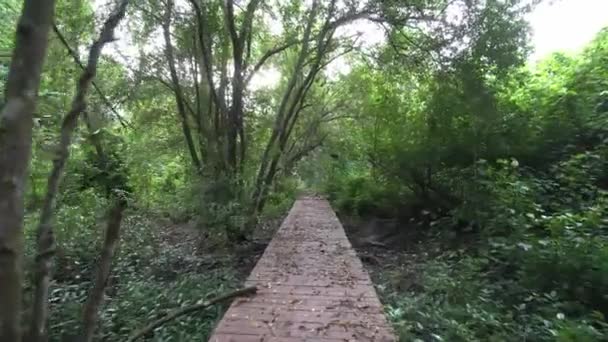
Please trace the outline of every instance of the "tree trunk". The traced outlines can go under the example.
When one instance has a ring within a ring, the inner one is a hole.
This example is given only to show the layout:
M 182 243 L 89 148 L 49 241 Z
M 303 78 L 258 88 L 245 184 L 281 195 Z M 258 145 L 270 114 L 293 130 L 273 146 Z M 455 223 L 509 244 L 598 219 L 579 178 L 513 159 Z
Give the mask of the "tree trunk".
M 292 96 L 292 93 L 297 84 L 297 80 L 309 51 L 309 42 L 313 24 L 316 16 L 318 1 L 314 1 L 308 17 L 302 45 L 296 64 L 278 109 L 272 133 L 269 140 L 266 145 L 257 175 L 252 197 L 253 205 L 249 221 L 255 221 L 255 217 L 259 213 L 259 209 L 262 195 L 265 191 L 265 181 L 267 177 L 268 168 L 274 158 L 276 146 L 276 141 L 282 136 L 282 132 L 286 127 L 285 119 L 287 107 Z
M 22 12 L 17 28 L 15 48 L 9 72 L 5 95 L 5 104 L 0 113 L 0 341 L 21 341 L 21 293 L 23 240 L 24 191 L 31 151 L 33 118 L 44 59 L 46 55 L 48 38 L 54 14 L 55 0 L 25 0 Z
M 298 85 L 298 81 L 306 57 L 309 55 L 308 44 L 310 37 L 310 28 L 314 21 L 316 2 L 313 2 L 313 7 L 311 11 L 307 28 L 304 35 L 304 43 L 289 84 L 280 105 L 272 134 L 263 155 L 253 194 L 253 212 L 249 222 L 253 222 L 264 206 L 269 187 L 273 181 L 277 171 L 279 162 L 287 142 L 295 125 L 304 100 L 317 74 L 322 67 L 321 62 L 331 41 L 334 30 L 326 22 L 323 29 L 318 33 L 316 53 L 312 64 L 302 83 Z
M 198 156 L 194 142 L 188 122 L 184 103 L 185 99 L 183 95 L 177 72 L 175 65 L 173 50 L 170 33 L 171 13 L 173 9 L 173 2 L 170 0 L 167 3 L 165 16 L 163 24 L 163 34 L 165 42 L 165 51 L 167 58 L 172 81 L 178 113 L 181 119 L 182 129 L 192 161 L 198 173 L 202 172 L 202 165 Z
M 96 274 L 94 285 L 85 304 L 83 312 L 83 329 L 82 342 L 91 342 L 97 325 L 99 307 L 103 301 L 104 294 L 111 268 L 111 263 L 119 240 L 121 223 L 124 211 L 127 203 L 125 199 L 119 198 L 109 213 L 104 242 L 102 251 Z
M 33 301 L 32 318 L 30 329 L 30 341 L 42 341 L 46 339 L 46 327 L 48 316 L 48 294 L 51 277 L 52 259 L 55 248 L 52 223 L 56 198 L 66 162 L 68 158 L 73 132 L 77 125 L 78 118 L 86 109 L 86 98 L 97 71 L 97 65 L 104 45 L 113 40 L 114 29 L 125 15 L 128 0 L 123 0 L 116 9 L 105 22 L 98 38 L 92 45 L 90 49 L 87 65 L 80 77 L 70 111 L 66 115 L 62 123 L 59 149 L 53 163 L 53 167 L 48 179 L 47 191 L 44 202 L 37 231 L 37 251 L 35 277 L 35 288 Z

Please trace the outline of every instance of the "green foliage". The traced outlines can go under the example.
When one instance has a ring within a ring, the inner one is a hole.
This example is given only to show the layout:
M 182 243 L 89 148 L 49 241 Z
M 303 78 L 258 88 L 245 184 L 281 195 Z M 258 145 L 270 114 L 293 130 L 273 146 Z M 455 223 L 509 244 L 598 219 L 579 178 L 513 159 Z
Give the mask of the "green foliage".
M 350 54 L 351 70 L 343 75 L 318 74 L 301 103 L 296 93 L 286 97 L 288 107 L 301 107 L 283 145 L 270 145 L 269 155 L 280 155 L 261 217 L 268 220 L 284 214 L 299 192 L 311 190 L 327 194 L 341 214 L 395 218 L 403 229 L 412 229 L 429 247 L 436 242 L 424 238 L 439 236 L 439 249 L 418 261 L 416 287 L 394 288 L 388 284 L 409 274 L 404 269 L 390 270 L 381 285 L 391 318 L 404 340 L 442 341 L 606 341 L 608 302 L 608 29 L 602 30 L 580 55 L 557 53 L 534 65 L 527 65 L 529 28 L 524 15 L 529 8 L 527 0 L 435 0 L 431 1 L 368 1 L 373 18 L 387 20 L 387 43 Z M 282 98 L 297 63 L 310 2 L 294 0 L 261 3 L 245 45 L 247 75 L 263 55 L 286 42 L 295 43 L 268 59 L 261 71 L 282 72 L 278 84 L 256 89 L 255 77 L 243 92 L 243 134 L 238 139 L 243 158 L 235 169 L 226 166 L 232 103 L 218 109 L 213 96 L 235 99 L 233 51 L 220 1 L 198 1 L 207 14 L 201 24 L 211 37 L 202 37 L 211 48 L 215 95 L 208 87 L 195 13 L 176 0 L 171 29 L 179 87 L 168 81 L 167 53 L 157 43 L 165 3 L 151 0 L 129 9 L 129 19 L 114 48 L 105 50 L 99 64 L 95 88 L 88 97 L 87 122 L 77 129 L 57 204 L 54 226 L 58 245 L 51 296 L 51 340 L 66 339 L 78 333 L 82 305 L 90 288 L 108 208 L 116 191 L 128 194 L 129 208 L 101 315 L 98 340 L 120 341 L 136 328 L 174 308 L 191 304 L 237 285 L 239 278 L 233 264 L 222 265 L 225 269 L 207 268 L 194 250 L 183 250 L 166 241 L 164 226 L 187 224 L 212 247 L 232 247 L 250 235 L 252 193 Z M 61 120 L 71 102 L 81 69 L 52 33 L 34 121 L 33 151 L 26 194 L 26 262 L 31 266 L 35 253 L 35 229 L 56 147 Z M 75 52 L 84 52 L 109 8 L 95 0 L 58 0 L 55 23 Z M 154 341 L 205 340 L 223 308 L 213 308 L 156 330 Z M 0 89 L 5 87 L 9 64 L 5 53 L 13 48 L 20 1 L 4 0 L 0 6 Z M 295 80 L 297 90 L 304 85 L 315 54 L 324 50 L 321 65 L 355 44 L 337 31 L 333 41 L 322 49 L 317 38 L 306 42 L 310 49 Z M 328 1 L 321 1 L 313 33 L 339 19 L 329 15 Z M 194 154 L 200 156 L 202 170 L 195 170 L 183 136 L 188 129 L 193 134 Z M 178 115 L 174 91 L 178 87 L 184 96 L 185 117 Z M 333 15 L 346 16 L 359 5 L 347 0 Z M 95 139 L 101 140 L 108 160 L 100 160 Z M 32 274 L 27 272 L 26 301 L 30 301 Z M 268 21 L 267 13 L 283 27 L 279 33 Z M 421 18 L 413 22 L 403 19 L 405 12 Z M 236 26 L 242 25 L 244 11 L 238 10 Z M 419 24 L 432 15 L 442 20 Z M 304 149 L 319 140 L 320 148 Z M 452 11 L 462 14 L 461 19 L 451 18 Z M 116 121 L 120 114 L 128 124 Z
M 470 182 L 476 185 L 475 196 L 454 210 L 454 218 L 476 220 L 480 227 L 479 242 L 473 250 L 462 250 L 441 253 L 419 266 L 422 289 L 413 294 L 388 293 L 388 313 L 400 328 L 402 339 L 407 340 L 418 338 L 425 340 L 474 341 L 530 340 L 541 341 L 601 341 L 608 335 L 608 327 L 605 318 L 608 313 L 608 250 L 606 243 L 608 223 L 608 207 L 604 191 L 596 188 L 592 191 L 587 190 L 597 183 L 597 178 L 588 176 L 604 170 L 604 165 L 584 154 L 573 156 L 543 178 L 519 171 L 514 160 L 499 161 L 496 166 L 489 166 L 485 162 L 474 166 L 479 175 Z M 546 198 L 560 198 L 557 203 Z M 444 220 L 435 227 L 443 228 Z M 564 165 L 576 165 L 572 170 Z
M 263 218 L 269 219 L 281 217 L 287 213 L 292 206 L 294 200 L 301 191 L 304 190 L 300 180 L 295 177 L 282 179 L 276 182 L 268 198 L 267 203 L 262 214 Z
M 602 341 L 608 328 L 600 312 L 590 312 L 585 315 L 575 314 L 568 310 L 569 303 L 564 303 L 558 293 L 554 291 L 545 292 L 527 288 L 515 280 L 488 277 L 487 270 L 492 267 L 493 260 L 468 257 L 461 253 L 448 252 L 425 261 L 418 266 L 421 273 L 417 290 L 399 294 L 392 292 L 390 287 L 383 287 L 387 315 L 395 324 L 402 340 L 445 341 L 518 341 L 523 340 L 546 341 Z
M 463 203 L 454 209 L 453 215 L 454 219 L 469 222 L 474 222 L 483 227 L 483 233 L 490 236 L 521 236 L 529 225 L 530 218 L 544 211 L 533 200 L 532 195 L 536 190 L 533 183 L 521 177 L 517 160 L 511 160 L 498 160 L 494 166 L 483 160 L 469 168 L 462 170 L 463 174 L 459 176 L 470 180 L 463 182 L 462 191 Z
M 604 170 L 604 164 L 582 154 L 573 156 L 542 177 L 518 169 L 514 160 L 499 160 L 494 167 L 484 162 L 473 166 L 479 175 L 470 181 L 476 187 L 467 191 L 476 194 L 454 210 L 454 220 L 473 220 L 480 226 L 476 246 L 454 251 L 443 252 L 424 261 L 418 268 L 420 280 L 419 288 L 412 293 L 387 292 L 388 314 L 399 328 L 403 340 L 496 341 L 510 340 L 561 341 L 601 341 L 608 335 L 608 327 L 605 318 L 608 313 L 608 250 L 606 243 L 608 223 L 608 205 L 604 191 L 597 189 L 597 178 L 588 176 Z M 433 226 L 443 235 L 449 221 L 439 220 Z M 400 277 L 400 272 L 395 272 L 394 277 Z M 571 169 L 564 165 L 577 165 Z
M 96 338 L 100 340 L 125 340 L 132 332 L 169 311 L 210 298 L 231 290 L 238 283 L 235 272 L 228 262 L 222 270 L 206 270 L 202 264 L 204 260 L 179 247 L 169 247 L 163 237 L 171 232 L 163 232 L 154 220 L 132 212 L 123 223 L 123 239 L 114 262 L 105 304 L 102 309 L 99 323 L 102 328 Z M 95 215 L 89 215 L 95 209 L 83 207 L 79 213 L 74 212 L 75 208 L 64 208 L 57 219 L 58 227 L 66 227 L 69 231 L 61 229 L 57 237 L 60 248 L 55 274 L 56 284 L 51 288 L 50 301 L 52 314 L 50 324 L 51 340 L 61 340 L 77 335 L 82 313 L 82 306 L 90 289 L 101 237 L 95 232 L 100 232 L 93 221 L 90 226 L 74 221 L 75 216 L 84 220 L 83 214 L 88 210 L 88 217 L 94 221 Z M 215 322 L 222 314 L 225 308 L 219 305 L 178 320 L 155 331 L 153 341 L 181 341 L 192 338 L 204 340 L 208 338 Z M 100 202 L 99 208 L 105 208 Z
M 396 198 L 402 198 L 397 191 L 386 184 L 377 180 L 372 179 L 369 174 L 357 174 L 343 169 L 343 173 L 337 176 L 323 191 L 329 195 L 330 200 L 334 201 L 337 209 L 345 213 L 349 213 L 362 216 L 369 215 L 377 215 L 394 214 L 394 208 L 390 207 L 393 205 Z
M 0 89 L 4 90 L 6 81 L 8 77 L 10 55 L 13 47 L 14 47 L 14 30 L 18 19 L 19 3 L 17 0 L 9 0 L 1 2 L 0 6 L 0 17 L 4 18 L 0 24 Z M 3 107 L 4 96 L 0 100 L 0 108 Z
M 238 189 L 238 184 L 229 178 L 220 176 L 217 180 L 204 183 L 198 187 L 196 199 L 198 203 L 198 219 L 199 225 L 207 230 L 221 241 L 225 243 L 237 239 L 242 239 L 245 232 L 246 209 L 245 198 L 239 196 Z
M 340 81 L 353 95 L 355 118 L 337 124 L 337 131 L 350 131 L 332 140 L 326 151 L 340 158 L 317 157 L 314 162 L 324 164 L 329 174 L 317 181 L 344 214 L 396 217 L 405 229 L 416 226 L 423 237 L 415 270 L 400 267 L 382 272 L 379 288 L 387 304 L 387 311 L 404 341 L 604 341 L 608 335 L 608 276 L 608 182 L 607 81 L 608 31 L 603 29 L 580 55 L 555 54 L 534 66 L 520 66 L 525 49 L 518 27 L 500 28 L 510 23 L 500 21 L 501 5 L 480 17 L 492 23 L 492 28 L 483 26 L 469 47 L 461 51 L 450 65 L 425 75 L 403 68 L 404 61 L 385 51 L 384 64 L 372 69 L 366 60 Z

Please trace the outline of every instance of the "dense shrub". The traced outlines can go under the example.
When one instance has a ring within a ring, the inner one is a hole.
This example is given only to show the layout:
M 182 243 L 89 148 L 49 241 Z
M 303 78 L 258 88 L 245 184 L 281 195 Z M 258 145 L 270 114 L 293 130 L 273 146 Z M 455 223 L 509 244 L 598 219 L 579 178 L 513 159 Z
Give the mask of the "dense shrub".
M 431 79 L 421 79 L 404 72 L 404 79 L 415 78 L 418 87 L 408 88 L 389 74 L 402 71 L 391 64 L 373 72 L 363 69 L 351 76 L 355 80 L 366 76 L 360 107 L 370 112 L 359 120 L 364 124 L 344 124 L 355 132 L 352 144 L 363 150 L 351 151 L 348 164 L 333 161 L 324 186 L 337 207 L 353 215 L 376 215 L 380 212 L 391 212 L 404 229 L 418 226 L 423 239 L 416 254 L 420 259 L 414 270 L 399 268 L 383 272 L 379 288 L 388 306 L 387 311 L 405 341 L 604 341 L 608 335 L 608 173 L 608 144 L 606 95 L 608 70 L 606 62 L 608 31 L 603 30 L 580 56 L 555 54 L 534 67 L 515 67 L 502 69 L 479 69 L 487 60 L 464 57 L 447 72 L 440 72 Z M 387 90 L 383 95 L 399 105 L 389 108 L 376 105 L 375 93 L 382 89 Z M 408 286 L 394 285 L 396 279 L 411 278 Z M 347 143 L 339 140 L 335 145 L 348 155 Z

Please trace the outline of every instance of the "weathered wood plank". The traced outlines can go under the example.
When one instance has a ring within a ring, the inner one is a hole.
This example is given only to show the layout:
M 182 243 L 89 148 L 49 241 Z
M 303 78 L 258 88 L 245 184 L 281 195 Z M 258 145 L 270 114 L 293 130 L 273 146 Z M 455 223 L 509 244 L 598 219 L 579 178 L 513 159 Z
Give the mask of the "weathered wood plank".
M 236 299 L 232 304 L 216 328 L 210 342 L 255 342 L 344 341 L 398 341 L 386 319 L 372 283 L 346 236 L 342 226 L 327 201 L 314 198 L 303 198 L 296 201 L 289 214 L 246 281 L 247 286 L 255 285 L 259 288 L 255 296 Z

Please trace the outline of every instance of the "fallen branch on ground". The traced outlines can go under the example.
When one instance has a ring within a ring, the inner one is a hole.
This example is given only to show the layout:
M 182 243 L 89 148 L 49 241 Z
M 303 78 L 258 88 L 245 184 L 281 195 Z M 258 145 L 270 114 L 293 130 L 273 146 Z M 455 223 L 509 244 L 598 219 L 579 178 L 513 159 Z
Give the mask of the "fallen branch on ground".
M 374 247 L 387 248 L 388 248 L 387 245 L 381 242 L 371 240 L 366 242 L 368 243 L 368 244 Z
M 374 265 L 382 265 L 382 263 L 378 257 L 374 255 L 370 254 L 361 254 L 359 256 L 361 260 L 361 261 Z
M 151 332 L 158 327 L 181 316 L 198 310 L 203 309 L 223 301 L 236 297 L 254 294 L 257 292 L 257 288 L 254 286 L 244 288 L 225 294 L 221 295 L 203 303 L 196 304 L 178 309 L 155 321 L 135 332 L 126 342 L 133 342 L 145 335 Z

